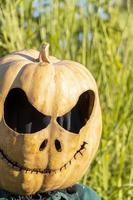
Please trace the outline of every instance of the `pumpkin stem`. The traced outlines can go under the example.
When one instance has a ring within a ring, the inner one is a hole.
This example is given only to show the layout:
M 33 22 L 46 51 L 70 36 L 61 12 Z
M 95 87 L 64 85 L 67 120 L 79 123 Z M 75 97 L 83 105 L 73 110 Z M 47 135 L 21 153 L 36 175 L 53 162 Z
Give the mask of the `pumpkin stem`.
M 49 45 L 50 44 L 46 43 L 42 45 L 41 48 L 39 56 L 39 60 L 40 62 L 44 62 L 51 63 L 49 56 Z

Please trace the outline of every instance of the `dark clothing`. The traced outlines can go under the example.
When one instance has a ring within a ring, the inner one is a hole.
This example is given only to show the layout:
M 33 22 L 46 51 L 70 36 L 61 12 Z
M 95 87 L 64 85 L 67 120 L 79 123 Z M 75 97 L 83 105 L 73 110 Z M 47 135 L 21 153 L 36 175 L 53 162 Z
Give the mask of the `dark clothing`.
M 16 195 L 10 193 L 2 190 L 0 192 L 0 200 L 100 200 L 100 198 L 96 193 L 96 192 L 91 189 L 83 185 L 77 184 L 72 187 L 65 189 L 61 190 L 57 190 L 45 193 L 39 193 L 32 195 L 28 196 L 24 196 Z

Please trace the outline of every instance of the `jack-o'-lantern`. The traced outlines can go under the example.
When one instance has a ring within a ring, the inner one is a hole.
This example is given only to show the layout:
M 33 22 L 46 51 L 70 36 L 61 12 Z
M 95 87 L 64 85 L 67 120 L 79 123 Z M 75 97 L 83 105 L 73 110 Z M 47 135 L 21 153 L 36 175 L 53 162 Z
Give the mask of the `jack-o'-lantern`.
M 97 88 L 94 78 L 92 76 L 84 66 L 76 62 L 67 60 L 59 60 L 52 56 L 48 56 L 48 45 L 43 45 L 40 52 L 32 49 L 13 53 L 0 59 L 0 188 L 4 189 L 13 193 L 26 195 L 33 194 L 39 191 L 47 191 L 69 187 L 81 179 L 93 159 L 98 147 L 101 133 L 101 113 Z

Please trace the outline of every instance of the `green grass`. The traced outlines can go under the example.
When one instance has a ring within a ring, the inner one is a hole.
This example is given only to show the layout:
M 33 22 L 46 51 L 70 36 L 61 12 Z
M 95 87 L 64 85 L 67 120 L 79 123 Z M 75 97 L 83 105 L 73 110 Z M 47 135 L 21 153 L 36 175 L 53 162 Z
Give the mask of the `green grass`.
M 55 56 L 59 58 L 75 60 L 87 66 L 96 79 L 98 85 L 103 118 L 103 131 L 100 148 L 95 159 L 87 173 L 83 178 L 82 182 L 94 188 L 104 200 L 133 200 L 133 113 L 133 21 L 132 23 L 133 16 L 132 1 L 128 0 L 123 7 L 121 1 L 115 1 L 114 5 L 108 0 L 99 1 L 95 0 L 89 0 L 90 4 L 86 1 L 86 6 L 82 5 L 78 6 L 75 0 L 67 1 L 63 1 L 55 0 L 53 4 L 42 6 L 42 0 L 39 1 L 38 8 L 34 8 L 33 1 L 21 0 L 6 0 L 1 2 L 0 15 L 0 55 L 3 56 L 13 51 L 20 50 L 24 48 L 34 48 L 39 49 L 41 44 L 45 41 L 49 42 L 51 47 L 50 52 Z M 110 16 L 104 20 L 99 14 L 102 8 Z M 38 17 L 33 17 L 34 9 L 38 9 L 42 14 Z

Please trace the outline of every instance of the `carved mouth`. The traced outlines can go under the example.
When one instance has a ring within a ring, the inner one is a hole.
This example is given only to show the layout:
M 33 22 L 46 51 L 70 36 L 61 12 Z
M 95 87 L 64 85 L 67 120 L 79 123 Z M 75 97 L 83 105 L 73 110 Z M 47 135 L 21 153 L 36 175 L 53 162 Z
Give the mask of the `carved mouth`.
M 87 147 L 85 147 L 88 143 L 84 141 L 80 147 L 76 152 L 71 160 L 70 160 L 59 169 L 51 169 L 47 168 L 43 170 L 41 169 L 31 169 L 23 166 L 18 163 L 11 160 L 9 158 L 4 152 L 4 151 L 0 149 L 0 158 L 5 160 L 12 168 L 17 169 L 20 171 L 30 172 L 31 173 L 35 173 L 48 174 L 48 175 L 52 173 L 52 172 L 56 173 L 58 171 L 62 171 L 64 167 L 65 170 L 67 167 L 67 166 L 71 165 L 73 159 L 77 160 L 76 159 L 77 154 L 80 154 L 82 157 L 84 152 L 82 151 L 87 149 L 85 148 Z

